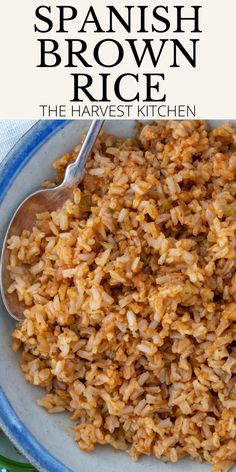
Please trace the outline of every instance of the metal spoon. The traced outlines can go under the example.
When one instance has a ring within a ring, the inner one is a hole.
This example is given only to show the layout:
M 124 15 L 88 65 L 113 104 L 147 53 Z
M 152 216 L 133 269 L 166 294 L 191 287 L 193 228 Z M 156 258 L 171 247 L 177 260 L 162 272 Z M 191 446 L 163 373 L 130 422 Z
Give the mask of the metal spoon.
M 37 213 L 48 211 L 52 211 L 62 206 L 66 200 L 72 198 L 73 189 L 77 187 L 84 175 L 85 164 L 95 142 L 99 132 L 105 120 L 94 120 L 91 125 L 88 131 L 77 158 L 74 163 L 70 164 L 66 169 L 64 180 L 59 186 L 52 188 L 39 190 L 33 193 L 22 202 L 14 213 L 7 230 L 3 244 L 1 258 L 1 293 L 4 304 L 9 314 L 17 321 L 24 319 L 24 311 L 26 307 L 24 303 L 19 301 L 15 292 L 9 295 L 8 290 L 11 283 L 10 275 L 7 267 L 9 263 L 9 258 L 10 252 L 7 247 L 7 241 L 13 235 L 20 235 L 24 229 L 31 230 L 35 222 L 35 217 Z

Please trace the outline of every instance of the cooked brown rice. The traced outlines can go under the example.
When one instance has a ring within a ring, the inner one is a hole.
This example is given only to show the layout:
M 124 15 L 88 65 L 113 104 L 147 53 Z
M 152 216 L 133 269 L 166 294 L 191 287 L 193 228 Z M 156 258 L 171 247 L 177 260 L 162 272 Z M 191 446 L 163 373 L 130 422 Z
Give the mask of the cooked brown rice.
M 140 455 L 154 453 L 156 457 L 174 462 L 186 455 L 198 461 L 205 460 L 213 464 L 213 471 L 227 471 L 236 461 L 236 183 L 236 129 L 227 124 L 211 131 L 204 121 L 162 121 L 140 127 L 136 138 L 123 140 L 101 133 L 88 163 L 85 178 L 74 194 L 74 198 L 57 211 L 38 215 L 34 228 L 9 239 L 11 284 L 9 292 L 16 291 L 18 298 L 26 303 L 25 319 L 13 333 L 14 350 L 23 349 L 20 365 L 28 382 L 45 389 L 46 394 L 38 403 L 52 413 L 68 410 L 75 423 L 75 439 L 82 450 L 89 451 L 97 444 L 108 444 L 126 451 L 136 460 Z M 53 164 L 58 173 L 57 182 L 62 179 L 67 164 L 75 158 L 78 148 L 71 154 L 66 154 Z

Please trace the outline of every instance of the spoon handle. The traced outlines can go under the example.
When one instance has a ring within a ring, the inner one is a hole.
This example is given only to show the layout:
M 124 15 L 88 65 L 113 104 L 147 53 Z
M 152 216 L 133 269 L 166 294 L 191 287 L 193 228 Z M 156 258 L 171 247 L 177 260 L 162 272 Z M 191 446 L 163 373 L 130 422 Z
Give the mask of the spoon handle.
M 87 159 L 90 153 L 100 131 L 103 125 L 105 120 L 93 120 L 91 125 L 88 131 L 79 153 L 74 163 L 69 165 L 66 170 L 64 179 L 62 185 L 76 185 L 82 179 Z

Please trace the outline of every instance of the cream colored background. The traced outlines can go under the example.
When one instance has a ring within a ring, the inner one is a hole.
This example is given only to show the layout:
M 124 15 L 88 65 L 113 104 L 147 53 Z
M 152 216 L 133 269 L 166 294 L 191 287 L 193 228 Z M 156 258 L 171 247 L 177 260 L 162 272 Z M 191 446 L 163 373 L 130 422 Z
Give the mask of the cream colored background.
M 126 37 L 155 37 L 159 38 L 158 34 L 124 34 L 123 28 L 117 29 L 117 34 L 102 34 L 94 33 L 76 35 L 76 20 L 73 20 L 72 34 L 52 33 L 45 34 L 39 33 L 34 33 L 33 27 L 35 20 L 34 13 L 37 6 L 41 4 L 54 6 L 60 4 L 78 6 L 82 14 L 87 11 L 89 4 L 93 4 L 100 18 L 105 17 L 105 4 L 113 4 L 119 7 L 130 4 L 135 5 L 146 4 L 150 6 L 186 4 L 191 5 L 202 5 L 201 18 L 201 26 L 204 32 L 199 35 L 193 33 L 190 37 L 200 37 L 200 43 L 198 47 L 198 64 L 195 70 L 183 59 L 183 66 L 178 69 L 169 69 L 168 57 L 164 55 L 165 60 L 161 60 L 159 69 L 155 71 L 146 64 L 138 72 L 165 72 L 166 78 L 163 88 L 167 94 L 167 101 L 170 105 L 179 104 L 196 105 L 197 117 L 212 119 L 214 118 L 231 119 L 235 118 L 236 112 L 236 95 L 235 34 L 236 0 L 228 0 L 121 0 L 113 2 L 106 0 L 91 0 L 87 2 L 80 0 L 47 0 L 43 2 L 39 0 L 10 0 L 1 3 L 0 53 L 1 62 L 0 118 L 7 119 L 13 118 L 17 119 L 42 118 L 42 114 L 39 108 L 39 104 L 46 104 L 50 105 L 67 104 L 67 118 L 71 118 L 70 111 L 73 85 L 69 72 L 84 72 L 96 74 L 102 70 L 97 65 L 90 69 L 70 70 L 61 66 L 56 68 L 40 69 L 36 68 L 39 59 L 39 51 L 37 37 L 54 38 L 61 42 L 64 38 L 74 37 L 85 39 L 90 46 L 94 45 L 101 39 L 108 37 L 118 39 L 124 46 Z M 127 51 L 125 61 L 115 69 L 104 70 L 101 72 L 110 72 L 116 75 L 126 72 L 138 73 L 134 68 L 132 59 Z M 161 38 L 176 37 L 185 38 L 189 37 L 188 33 L 179 35 L 168 32 L 160 35 Z M 117 99 L 113 96 L 113 103 L 117 103 Z M 129 118 L 137 118 L 132 114 Z M 132 93 L 133 86 L 130 87 Z

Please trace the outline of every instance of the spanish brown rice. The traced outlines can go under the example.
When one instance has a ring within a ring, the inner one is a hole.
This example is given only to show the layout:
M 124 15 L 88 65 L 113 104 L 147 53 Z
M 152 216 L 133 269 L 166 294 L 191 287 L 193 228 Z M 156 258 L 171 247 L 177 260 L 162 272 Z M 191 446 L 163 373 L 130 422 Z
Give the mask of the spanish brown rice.
M 186 455 L 197 461 L 205 460 L 213 464 L 213 471 L 227 471 L 236 461 L 236 165 L 236 130 L 228 124 L 211 130 L 204 121 L 162 121 L 140 126 L 135 138 L 125 140 L 101 133 L 88 162 L 84 180 L 74 192 L 74 198 L 57 211 L 38 215 L 33 229 L 9 239 L 11 284 L 9 292 L 16 291 L 19 299 L 25 302 L 25 319 L 13 333 L 14 350 L 23 349 L 20 365 L 28 382 L 45 389 L 46 394 L 38 403 L 52 413 L 68 410 L 75 423 L 75 439 L 82 450 L 89 451 L 97 444 L 108 444 L 126 451 L 135 459 L 144 454 L 154 453 L 156 457 L 174 462 Z M 58 183 L 62 179 L 67 164 L 75 158 L 78 148 L 73 153 L 64 155 L 54 163 Z

